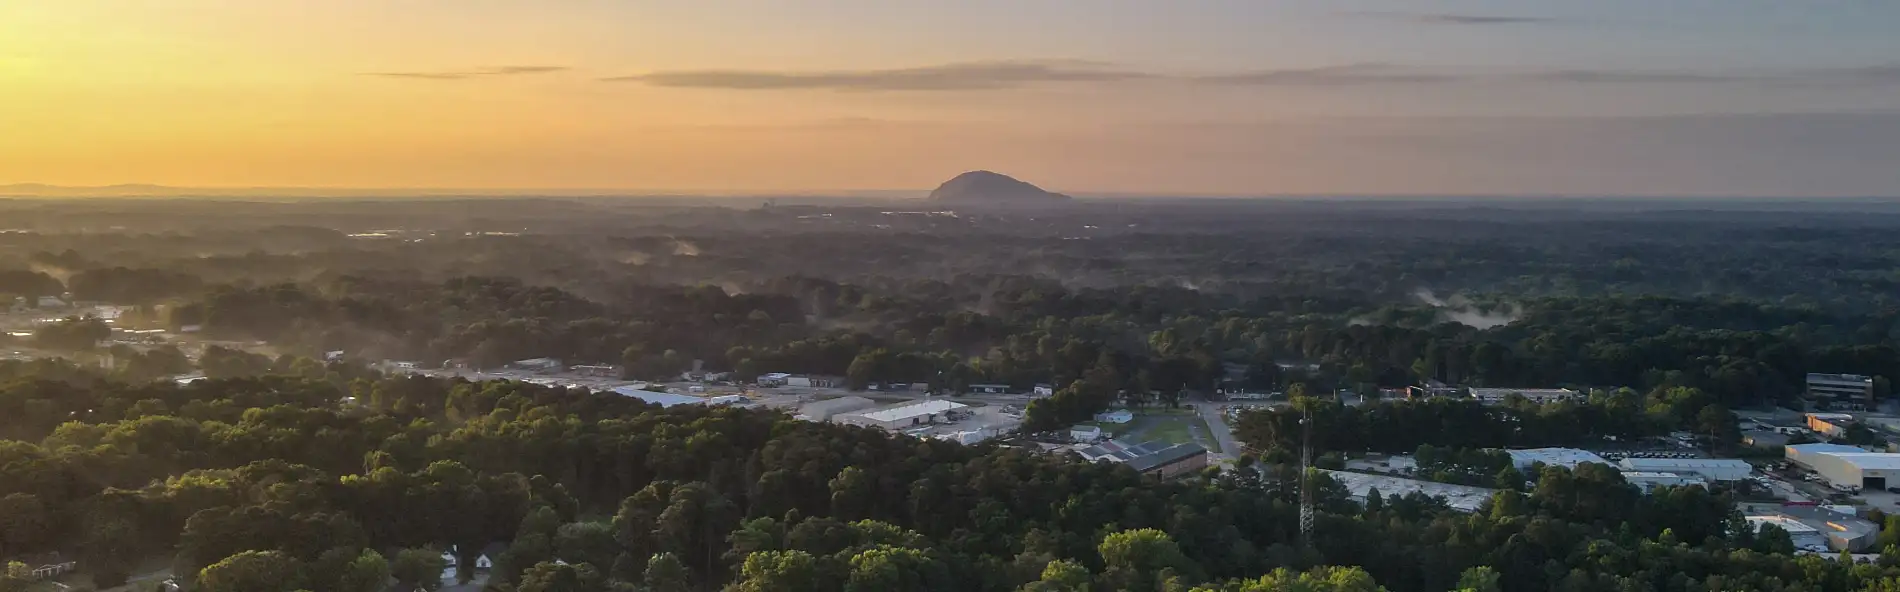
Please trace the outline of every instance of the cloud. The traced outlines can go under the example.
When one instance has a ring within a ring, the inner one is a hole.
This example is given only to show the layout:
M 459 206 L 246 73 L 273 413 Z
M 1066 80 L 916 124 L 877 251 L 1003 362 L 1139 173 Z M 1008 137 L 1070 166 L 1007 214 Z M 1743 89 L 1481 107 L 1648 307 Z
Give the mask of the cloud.
M 811 71 L 715 70 L 662 71 L 639 75 L 603 78 L 611 82 L 637 82 L 659 87 L 747 90 L 822 89 L 845 91 L 945 91 L 1006 89 L 1048 83 L 1123 81 L 1155 77 L 1151 74 L 1118 69 L 1106 63 L 1078 60 L 1010 60 L 959 63 L 896 69 Z
M 366 76 L 428 80 L 464 80 L 476 78 L 551 73 L 569 70 L 565 66 L 529 66 L 508 66 L 486 67 L 469 70 L 434 71 L 382 72 L 365 73 Z
M 1459 75 L 1388 64 L 1366 63 L 1308 68 L 1266 70 L 1195 77 L 1197 81 L 1215 84 L 1245 86 L 1326 86 L 1400 83 L 1405 84 L 1450 82 L 1464 78 Z
M 1680 83 L 1725 83 L 1764 80 L 1760 76 L 1707 72 L 1654 70 L 1618 70 L 1562 69 L 1522 74 L 1517 77 L 1534 81 L 1580 83 L 1609 83 L 1632 84 L 1659 83 L 1669 84 Z
M 1451 13 L 1423 13 L 1372 11 L 1348 12 L 1347 14 L 1356 16 L 1431 25 L 1506 25 L 1549 24 L 1561 22 L 1561 19 L 1546 17 L 1502 15 L 1486 15 Z

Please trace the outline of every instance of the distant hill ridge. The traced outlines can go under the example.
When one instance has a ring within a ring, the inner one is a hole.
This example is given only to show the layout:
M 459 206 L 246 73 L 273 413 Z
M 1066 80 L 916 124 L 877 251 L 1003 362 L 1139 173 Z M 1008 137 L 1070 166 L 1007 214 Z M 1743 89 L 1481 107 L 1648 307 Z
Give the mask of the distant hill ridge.
M 1045 203 L 1069 200 L 1070 196 L 1044 190 L 1034 185 L 1002 174 L 984 170 L 964 172 L 944 183 L 930 193 L 928 199 L 932 201 L 993 204 L 1034 202 Z

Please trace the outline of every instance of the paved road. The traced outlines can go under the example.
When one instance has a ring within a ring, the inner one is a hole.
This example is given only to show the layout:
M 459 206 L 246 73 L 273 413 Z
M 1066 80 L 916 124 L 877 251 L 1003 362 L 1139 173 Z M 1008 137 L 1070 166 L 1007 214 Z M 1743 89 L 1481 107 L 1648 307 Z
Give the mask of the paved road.
M 1228 461 L 1237 461 L 1240 455 L 1241 445 L 1234 438 L 1220 410 L 1220 405 L 1206 402 L 1192 403 L 1192 405 L 1209 426 L 1209 430 L 1222 449 L 1220 456 Z

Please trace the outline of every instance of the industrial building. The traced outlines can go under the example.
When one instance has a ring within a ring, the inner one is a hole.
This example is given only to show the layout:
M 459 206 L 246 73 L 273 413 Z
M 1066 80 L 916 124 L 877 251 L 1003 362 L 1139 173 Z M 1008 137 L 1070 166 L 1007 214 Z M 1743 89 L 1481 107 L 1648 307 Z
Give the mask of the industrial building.
M 1696 475 L 1665 472 L 1633 471 L 1624 471 L 1622 474 L 1626 482 L 1637 487 L 1647 493 L 1658 487 L 1707 486 L 1707 482 L 1703 477 Z
M 552 358 L 535 358 L 531 359 L 520 360 L 507 364 L 507 369 L 531 372 L 560 372 L 564 367 L 560 360 Z
M 1851 507 L 1783 506 L 1779 513 L 1745 517 L 1758 531 L 1762 524 L 1773 524 L 1789 532 L 1797 548 L 1815 551 L 1824 550 L 1858 552 L 1867 550 L 1873 546 L 1880 530 L 1879 526 L 1858 516 Z
M 1805 416 L 1807 428 L 1813 431 L 1831 437 L 1839 437 L 1844 435 L 1849 427 L 1855 422 L 1854 416 L 1844 413 L 1810 413 Z
M 1566 448 L 1540 448 L 1536 449 L 1506 450 L 1511 457 L 1514 465 L 1519 471 L 1526 470 L 1538 463 L 1550 466 L 1560 466 L 1572 469 L 1582 463 L 1595 463 L 1614 466 L 1610 462 L 1600 456 L 1585 450 Z
M 861 396 L 845 396 L 832 399 L 813 402 L 801 407 L 796 417 L 803 420 L 823 422 L 828 421 L 834 417 L 843 414 L 851 413 L 871 408 L 877 405 L 875 401 Z
M 1583 396 L 1577 391 L 1560 388 L 1469 388 L 1470 394 L 1473 399 L 1485 404 L 1500 404 L 1513 395 L 1519 395 L 1532 402 L 1542 404 L 1566 400 L 1574 400 L 1579 399 Z
M 1864 488 L 1874 490 L 1884 489 L 1892 483 L 1900 486 L 1900 454 L 1870 452 L 1857 447 L 1832 444 L 1802 444 L 1785 447 L 1786 459 L 1813 470 L 1834 485 Z
M 794 387 L 817 388 L 835 388 L 842 387 L 845 382 L 842 377 L 815 375 L 791 375 L 784 378 L 783 385 Z
M 1758 533 L 1766 525 L 1773 525 L 1788 533 L 1795 549 L 1818 552 L 1829 549 L 1829 540 L 1817 529 L 1790 516 L 1776 515 L 1749 516 L 1745 518 L 1751 528 Z
M 1206 467 L 1206 449 L 1196 444 L 1171 444 L 1164 442 L 1153 442 L 1131 445 L 1119 441 L 1112 440 L 1076 450 L 1083 458 L 1092 462 L 1115 462 L 1127 465 L 1143 474 L 1163 479 L 1201 470 Z
M 610 392 L 624 396 L 638 398 L 646 402 L 664 407 L 686 404 L 690 405 L 706 403 L 706 399 L 699 397 L 643 390 L 635 387 L 624 386 L 611 389 Z
M 836 420 L 846 424 L 895 430 L 932 423 L 952 411 L 966 407 L 966 405 L 946 400 L 929 400 L 876 411 L 836 416 Z
M 1492 497 L 1495 490 L 1477 487 L 1448 484 L 1396 477 L 1321 469 L 1323 473 L 1345 486 L 1354 500 L 1363 503 L 1371 489 L 1377 489 L 1383 496 L 1408 495 L 1415 492 L 1444 500 L 1452 509 L 1464 512 L 1474 512 Z
M 1863 408 L 1872 401 L 1874 388 L 1873 379 L 1867 376 L 1846 374 L 1808 373 L 1806 377 L 1806 397 L 1812 402 L 1828 405 L 1828 408 Z
M 1753 471 L 1753 467 L 1745 461 L 1736 459 L 1680 458 L 1627 458 L 1618 462 L 1617 466 L 1628 474 L 1628 472 L 1671 473 L 1682 475 L 1692 475 L 1708 481 L 1738 481 L 1746 479 Z

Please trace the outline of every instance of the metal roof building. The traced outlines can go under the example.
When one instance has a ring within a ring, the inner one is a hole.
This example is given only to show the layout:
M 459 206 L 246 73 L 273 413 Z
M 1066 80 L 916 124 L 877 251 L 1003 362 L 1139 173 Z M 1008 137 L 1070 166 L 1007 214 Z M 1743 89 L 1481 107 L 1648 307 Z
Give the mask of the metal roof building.
M 1453 509 L 1466 512 L 1475 511 L 1491 497 L 1495 490 L 1484 488 L 1440 483 L 1380 475 L 1328 470 L 1321 470 L 1348 489 L 1353 499 L 1363 502 L 1369 491 L 1375 488 L 1384 496 L 1405 495 L 1415 492 L 1442 499 Z
M 1692 474 L 1711 481 L 1737 481 L 1745 479 L 1753 472 L 1753 467 L 1745 461 L 1737 459 L 1718 459 L 1696 458 L 1685 459 L 1669 458 L 1627 458 L 1617 463 L 1618 467 L 1627 472 L 1673 473 L 1687 475 Z
M 1132 445 L 1119 441 L 1111 440 L 1076 450 L 1082 457 L 1092 462 L 1115 462 L 1127 465 L 1139 472 L 1165 478 L 1205 467 L 1206 448 L 1195 444 L 1172 444 L 1165 442 L 1151 442 Z
M 1884 489 L 1891 484 L 1900 484 L 1900 454 L 1870 452 L 1857 447 L 1829 444 L 1803 444 L 1785 447 L 1787 459 L 1813 470 L 1835 485 L 1862 487 L 1877 490 Z
M 812 402 L 799 409 L 799 418 L 811 421 L 827 421 L 841 414 L 850 413 L 870 408 L 876 406 L 876 401 L 860 396 L 844 396 L 836 398 Z
M 649 391 L 624 386 L 611 389 L 611 392 L 624 396 L 638 398 L 650 403 L 659 405 L 663 407 L 670 407 L 683 404 L 704 404 L 706 400 L 699 397 Z
M 1568 448 L 1538 448 L 1534 449 L 1506 450 L 1519 470 L 1527 469 L 1537 463 L 1574 469 L 1579 463 L 1594 463 L 1615 466 L 1600 456 L 1585 450 Z
M 838 420 L 847 424 L 888 429 L 900 429 L 934 422 L 938 416 L 967 406 L 960 403 L 940 399 L 919 402 L 881 410 L 840 416 Z

